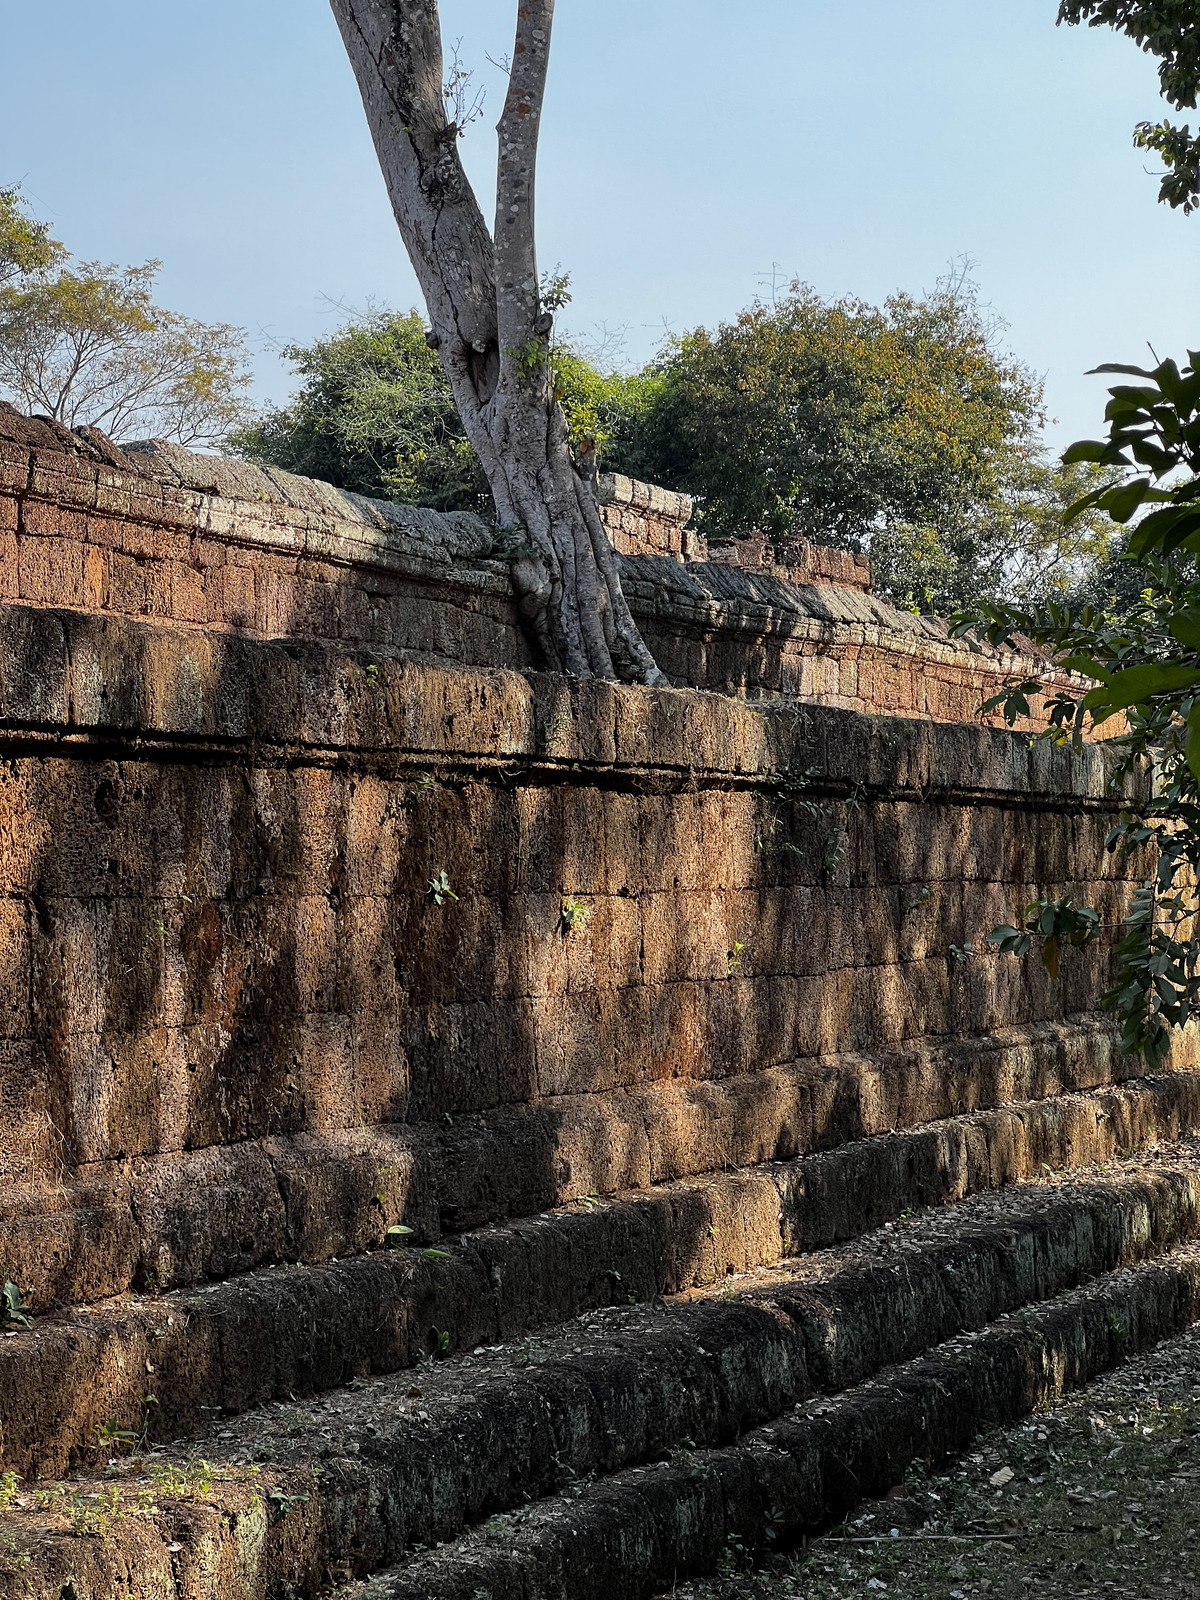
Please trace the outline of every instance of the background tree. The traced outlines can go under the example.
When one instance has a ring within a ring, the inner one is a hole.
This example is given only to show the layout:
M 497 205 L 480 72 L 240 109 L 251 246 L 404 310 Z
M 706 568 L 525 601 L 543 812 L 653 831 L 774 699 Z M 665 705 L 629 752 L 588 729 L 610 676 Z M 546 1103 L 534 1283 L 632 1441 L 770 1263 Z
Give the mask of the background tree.
M 1072 520 L 1066 512 L 1085 492 L 1112 481 L 1113 473 L 1082 464 L 1067 468 L 1045 459 L 1040 449 L 1033 459 L 1013 462 L 1009 481 L 1000 483 L 991 496 L 941 527 L 889 521 L 877 528 L 869 543 L 877 590 L 906 610 L 942 614 L 997 598 L 1024 605 L 1105 593 L 1116 545 L 1112 521 L 1095 508 Z
M 755 304 L 712 334 L 703 327 L 670 342 L 657 365 L 657 381 L 635 426 L 615 454 L 639 475 L 698 495 L 700 523 L 708 534 L 729 537 L 757 530 L 776 540 L 801 535 L 857 549 L 866 549 L 876 528 L 889 520 L 948 529 L 996 498 L 1015 470 L 1036 454 L 1042 385 L 1023 365 L 1000 353 L 970 285 L 957 278 L 922 300 L 896 293 L 880 309 L 850 298 L 829 302 L 799 283 L 775 305 Z
M 1047 462 L 1041 437 L 1042 385 L 1033 373 L 999 346 L 1000 324 L 982 310 L 972 283 L 959 271 L 923 298 L 897 293 L 878 308 L 853 299 L 827 301 L 798 283 L 775 305 L 756 304 L 714 333 L 702 328 L 670 341 L 614 429 L 610 465 L 697 496 L 698 524 L 710 535 L 728 537 L 759 530 L 778 543 L 797 535 L 871 553 L 879 591 L 906 608 L 943 611 L 982 597 L 1038 597 L 1076 585 L 1107 549 L 1110 524 L 1098 515 L 1068 530 L 1061 511 L 1082 493 L 1089 468 L 1058 469 Z
M 229 448 L 241 456 L 327 481 L 356 492 L 442 510 L 467 510 L 486 517 L 492 514 L 491 492 L 467 437 L 439 356 L 427 344 L 424 320 L 415 309 L 404 316 L 383 308 L 367 308 L 324 339 L 283 349 L 302 383 L 285 407 L 269 407 L 230 437 Z M 614 430 L 622 427 L 642 385 L 638 374 L 604 373 L 571 346 L 555 342 L 550 352 L 555 391 L 565 417 L 572 446 L 582 455 L 594 450 L 603 458 Z
M 100 428 L 119 442 L 146 436 L 167 438 L 189 447 L 219 444 L 242 415 L 246 378 L 244 337 L 238 328 L 200 323 L 156 305 L 152 292 L 160 263 L 122 269 L 98 263 L 65 264 L 60 249 L 46 257 L 47 241 L 41 239 L 0 289 L 0 391 L 26 411 L 45 413 L 69 427 L 85 424 Z
M 0 188 L 0 288 L 22 276 L 47 271 L 65 256 L 64 247 L 51 237 L 47 226 L 36 221 L 22 202 L 19 187 Z
M 285 408 L 269 408 L 229 438 L 230 448 L 244 457 L 326 481 L 356 492 L 442 510 L 466 510 L 490 517 L 491 495 L 460 419 L 438 355 L 426 342 L 424 319 L 415 311 L 402 315 L 373 308 L 311 346 L 289 345 L 282 351 L 303 381 Z
M 1174 109 L 1195 109 L 1200 88 L 1200 27 L 1195 0 L 1062 0 L 1057 21 L 1071 25 L 1108 26 L 1123 32 L 1160 61 L 1159 76 L 1163 96 Z M 1165 121 L 1155 124 L 1144 120 L 1135 130 L 1136 146 L 1156 152 L 1166 164 L 1159 199 L 1188 213 L 1200 205 L 1200 136 L 1192 136 L 1189 125 L 1178 127 Z
M 356 76 L 398 226 L 422 288 L 437 349 L 462 422 L 491 491 L 500 527 L 509 536 L 513 576 L 524 615 L 542 644 L 548 663 L 580 676 L 665 684 L 636 627 L 622 592 L 617 560 L 600 518 L 595 492 L 595 454 L 589 450 L 573 462 L 567 422 L 558 399 L 550 352 L 554 315 L 563 303 L 555 285 L 543 286 L 537 267 L 534 207 L 538 142 L 554 11 L 553 0 L 517 0 L 515 37 L 506 98 L 498 126 L 499 151 L 494 232 L 490 233 L 460 160 L 459 135 L 474 106 L 460 72 L 447 84 L 437 0 L 330 0 Z

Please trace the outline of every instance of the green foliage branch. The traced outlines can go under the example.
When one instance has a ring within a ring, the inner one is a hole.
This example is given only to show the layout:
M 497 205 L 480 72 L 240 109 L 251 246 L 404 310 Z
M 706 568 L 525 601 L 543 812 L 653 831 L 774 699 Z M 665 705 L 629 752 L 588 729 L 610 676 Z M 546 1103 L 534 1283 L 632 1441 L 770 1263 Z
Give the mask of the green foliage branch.
M 1099 914 L 1091 908 L 1078 908 L 1068 896 L 1054 900 L 1044 899 L 1026 905 L 1022 926 L 1001 925 L 987 936 L 1002 952 L 1023 956 L 1029 952 L 1035 939 L 1039 941 L 1042 965 L 1052 978 L 1059 978 L 1062 946 L 1066 942 L 1078 948 L 1090 943 L 1099 933 L 1101 922 Z
M 1152 578 L 1136 605 L 1117 618 L 1086 606 L 1078 611 L 1056 603 L 1025 609 L 994 602 L 951 619 L 958 636 L 976 630 L 991 642 L 1027 652 L 1030 642 L 1048 651 L 1056 665 L 1091 681 L 1053 688 L 1047 699 L 1048 726 L 1040 737 L 1079 744 L 1085 731 L 1121 714 L 1126 728 L 1108 743 L 1119 753 L 1112 780 L 1117 792 L 1138 793 L 1126 780 L 1141 772 L 1140 798 L 1127 806 L 1107 840 L 1108 850 L 1127 853 L 1151 848 L 1156 858 L 1154 873 L 1134 895 L 1115 953 L 1117 980 L 1103 1002 L 1122 1024 L 1122 1047 L 1156 1064 L 1168 1053 L 1171 1032 L 1200 1013 L 1200 946 L 1195 937 L 1200 871 L 1200 352 L 1190 352 L 1186 367 L 1167 359 L 1153 369 L 1109 363 L 1096 371 L 1140 380 L 1109 388 L 1107 439 L 1079 441 L 1063 459 L 1121 473 L 1120 480 L 1092 490 L 1067 511 L 1076 517 L 1098 508 L 1129 533 L 1122 561 L 1139 563 Z M 1100 931 L 1096 914 L 1061 901 L 1041 901 L 1027 909 L 1024 929 L 998 928 L 990 937 L 1003 950 L 1023 955 L 1032 939 L 1055 940 L 1054 964 L 1063 935 L 1084 944 Z M 1042 680 L 1034 676 L 1008 685 L 982 709 L 1003 709 L 1010 724 L 1030 714 L 1030 696 L 1043 690 Z
M 1161 92 L 1165 100 L 1175 109 L 1195 108 L 1200 87 L 1200 27 L 1195 0 L 1062 0 L 1057 21 L 1069 25 L 1108 26 L 1126 34 L 1147 53 L 1158 57 Z M 1160 201 L 1189 213 L 1200 206 L 1200 135 L 1193 135 L 1189 126 L 1143 121 L 1135 127 L 1135 146 L 1159 154 L 1166 167 L 1160 186 Z
M 0 287 L 23 276 L 48 270 L 65 257 L 64 247 L 50 235 L 49 228 L 32 217 L 22 200 L 20 187 L 0 187 Z

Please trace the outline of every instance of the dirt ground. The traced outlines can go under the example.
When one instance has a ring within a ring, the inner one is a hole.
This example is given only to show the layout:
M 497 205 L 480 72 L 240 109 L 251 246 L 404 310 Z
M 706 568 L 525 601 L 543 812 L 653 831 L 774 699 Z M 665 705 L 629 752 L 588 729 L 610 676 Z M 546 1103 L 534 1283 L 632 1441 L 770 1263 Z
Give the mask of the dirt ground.
M 676 1587 L 675 1600 L 864 1600 L 887 1594 L 898 1600 L 1091 1600 L 1200 1600 L 1200 1328 L 1128 1363 L 1094 1386 L 1016 1428 L 982 1438 L 976 1451 L 948 1471 L 926 1476 L 918 1467 L 889 1499 L 861 1507 L 846 1524 L 802 1550 L 754 1561 L 739 1547 L 730 1548 L 720 1577 Z

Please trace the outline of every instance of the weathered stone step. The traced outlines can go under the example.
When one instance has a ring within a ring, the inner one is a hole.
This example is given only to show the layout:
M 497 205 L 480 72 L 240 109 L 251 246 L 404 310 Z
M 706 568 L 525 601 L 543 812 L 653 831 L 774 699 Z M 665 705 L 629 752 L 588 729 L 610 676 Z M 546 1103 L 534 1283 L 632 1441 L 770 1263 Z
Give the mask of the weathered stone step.
M 383 1569 L 416 1547 L 454 1539 L 489 1515 L 508 1515 L 532 1498 L 552 1497 L 531 1521 L 529 1538 L 552 1539 L 566 1486 L 580 1486 L 585 1551 L 606 1531 L 604 1507 L 646 1493 L 688 1511 L 692 1468 L 632 1470 L 699 1449 L 708 1490 L 767 1446 L 753 1436 L 729 1453 L 728 1444 L 815 1395 L 851 1391 L 838 1414 L 870 1432 L 876 1389 L 861 1406 L 850 1389 L 881 1368 L 1069 1289 L 1080 1281 L 1156 1255 L 1200 1232 L 1200 1150 L 1188 1147 L 1133 1168 L 1022 1186 L 894 1225 L 843 1251 L 822 1253 L 665 1305 L 612 1309 L 577 1320 L 547 1337 L 423 1367 L 415 1378 L 379 1380 L 320 1400 L 274 1407 L 210 1432 L 196 1447 L 213 1466 L 213 1491 L 194 1501 L 185 1458 L 172 1452 L 103 1480 L 80 1480 L 16 1512 L 5 1529 L 31 1554 L 31 1596 L 59 1598 L 65 1573 L 90 1600 L 125 1600 L 129 1572 L 140 1571 L 138 1596 L 187 1595 L 190 1600 L 263 1600 L 287 1590 L 310 1596 L 334 1577 Z M 1187 1254 L 1167 1270 L 1176 1298 L 1151 1295 L 1138 1332 L 1173 1329 L 1200 1299 L 1200 1259 Z M 486 1529 L 464 1537 L 463 1571 L 487 1594 L 500 1569 Z M 396 1579 L 404 1594 L 475 1595 L 458 1584 L 458 1556 L 446 1556 L 447 1568 Z M 903 1411 L 876 1462 L 869 1440 L 857 1443 L 874 1467 L 922 1452 Z M 801 1479 L 786 1516 L 821 1520 L 831 1501 L 827 1484 L 814 1510 L 811 1484 Z M 528 1595 L 589 1593 L 564 1571 L 562 1587 L 533 1587 Z M 64 1531 L 74 1518 L 84 1530 L 107 1520 L 102 1537 L 73 1539 Z M 1123 1278 L 1109 1281 L 1107 1305 L 1121 1304 Z M 824 1412 L 803 1422 L 820 1444 Z M 986 1338 L 1006 1352 L 1009 1324 Z M 826 1474 L 845 1442 L 835 1428 L 835 1451 L 818 1471 Z M 763 1510 L 760 1496 L 744 1507 L 747 1525 Z M 582 1488 L 592 1476 L 614 1479 L 609 1488 Z M 680 1570 L 699 1559 L 684 1539 L 684 1547 Z M 508 1582 L 518 1565 L 494 1594 L 527 1593 Z M 645 1505 L 629 1523 L 636 1533 L 648 1514 Z M 152 1516 L 139 1507 L 139 1495 L 160 1507 Z M 899 1393 L 924 1394 L 905 1377 Z M 667 1569 L 651 1560 L 646 1581 Z M 974 1414 L 991 1416 L 987 1394 Z M 49 1528 L 31 1549 L 31 1529 Z
M 981 1432 L 1015 1420 L 1200 1319 L 1200 1250 L 1189 1245 L 1156 1264 L 1123 1271 L 1036 1309 L 1009 1316 L 831 1399 L 806 1403 L 785 1418 L 744 1435 L 733 1447 L 682 1452 L 675 1460 L 639 1468 L 490 1520 L 459 1541 L 340 1591 L 341 1600 L 637 1600 L 668 1591 L 684 1576 L 712 1571 L 734 1542 L 761 1548 L 767 1528 L 776 1539 L 794 1540 L 836 1523 L 859 1502 L 901 1482 L 912 1459 L 936 1462 L 961 1451 Z
M 120 1301 L 38 1321 L 33 1330 L 0 1342 L 0 1465 L 28 1476 L 54 1476 L 92 1457 L 98 1429 L 121 1429 L 177 1440 L 221 1412 L 234 1414 L 285 1396 L 330 1389 L 372 1372 L 400 1372 L 442 1347 L 457 1352 L 521 1336 L 605 1305 L 648 1302 L 848 1239 L 912 1211 L 1033 1177 L 1046 1168 L 1077 1168 L 1200 1129 L 1200 1074 L 1177 1073 L 1108 1090 L 980 1113 L 904 1134 L 855 1142 L 822 1155 L 689 1181 L 467 1235 L 436 1257 L 413 1251 L 375 1253 L 353 1261 L 247 1274 L 199 1293 Z

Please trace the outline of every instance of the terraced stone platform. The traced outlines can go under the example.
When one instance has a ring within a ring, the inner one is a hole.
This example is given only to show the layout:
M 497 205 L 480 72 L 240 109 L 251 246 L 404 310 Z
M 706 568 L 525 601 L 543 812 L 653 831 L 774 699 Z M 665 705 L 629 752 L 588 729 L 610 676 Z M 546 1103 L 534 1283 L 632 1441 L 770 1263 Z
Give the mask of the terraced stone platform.
M 481 526 L 443 526 L 304 486 L 203 467 L 80 453 L 53 435 L 0 450 L 20 591 L 0 605 L 0 1271 L 22 1286 L 35 1320 L 0 1336 L 0 1594 L 38 1600 L 314 1600 L 343 1588 L 461 1600 L 647 1596 L 715 1560 L 728 1538 L 799 1537 L 902 1472 L 1200 1316 L 1200 1070 L 1190 1034 L 1157 1076 L 1122 1056 L 1099 1006 L 1122 913 L 1151 860 L 1104 851 L 1112 820 L 1142 789 L 1100 745 L 1057 748 L 977 724 L 894 715 L 926 666 L 971 700 L 1004 664 L 876 615 L 861 592 L 826 605 L 818 656 L 843 668 L 869 621 L 881 653 L 844 688 L 768 695 L 744 605 L 793 603 L 786 580 L 633 555 L 659 609 L 710 635 L 726 694 L 574 683 L 524 667 L 504 575 Z M 1043 891 L 1098 907 L 1105 936 L 1050 975 L 985 946 L 983 935 Z M 497 627 L 512 647 L 509 667 L 452 664 L 460 601 L 475 651 Z M 326 584 L 325 631 L 257 601 L 287 576 L 293 600 Z M 199 620 L 172 610 L 200 592 L 235 607 Z M 83 574 L 54 605 L 51 556 Z M 371 633 L 389 583 L 390 623 Z
M 901 1479 L 911 1459 L 939 1460 L 988 1425 L 1007 1420 L 1200 1317 L 1200 1147 L 1187 1139 L 914 1212 L 845 1243 L 730 1275 L 706 1287 L 599 1308 L 498 1342 L 455 1349 L 468 1326 L 444 1311 L 451 1348 L 393 1376 L 358 1379 L 305 1400 L 287 1396 L 237 1417 L 218 1413 L 185 1444 L 155 1449 L 98 1439 L 93 1469 L 18 1493 L 2 1520 L 13 1551 L 30 1554 L 25 1591 L 40 1600 L 74 1589 L 92 1600 L 123 1600 L 127 1594 L 252 1597 L 320 1593 L 369 1576 L 371 1592 L 416 1598 L 649 1596 L 675 1576 L 712 1567 L 732 1534 L 748 1542 L 816 1530 Z M 1166 1082 L 1131 1086 L 1092 1105 L 1097 1127 L 1121 1126 L 1121 1105 L 1166 1092 Z M 355 1298 L 346 1296 L 345 1341 L 359 1337 Z M 293 1291 L 293 1315 L 331 1313 Z M 456 1251 L 427 1270 L 453 1276 Z

